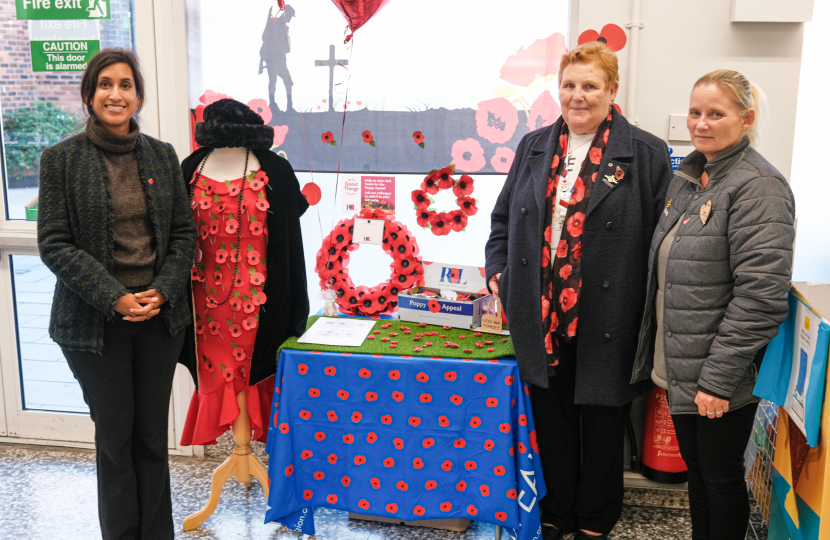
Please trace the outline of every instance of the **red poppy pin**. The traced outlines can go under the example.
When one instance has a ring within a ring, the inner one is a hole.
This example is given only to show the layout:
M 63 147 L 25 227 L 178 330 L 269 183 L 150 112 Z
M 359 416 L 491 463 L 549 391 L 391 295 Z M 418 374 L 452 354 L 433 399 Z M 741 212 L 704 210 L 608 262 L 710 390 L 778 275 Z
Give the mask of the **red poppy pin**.
M 148 181 L 148 183 L 152 185 L 154 182 L 152 178 L 151 177 Z

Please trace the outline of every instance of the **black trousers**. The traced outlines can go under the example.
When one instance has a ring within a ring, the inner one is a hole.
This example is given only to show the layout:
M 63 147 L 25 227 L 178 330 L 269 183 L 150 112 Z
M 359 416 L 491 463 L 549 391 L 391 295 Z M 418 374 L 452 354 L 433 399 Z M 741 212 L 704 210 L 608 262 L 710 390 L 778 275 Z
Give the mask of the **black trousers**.
M 532 400 L 533 413 L 547 493 L 540 503 L 543 523 L 550 523 L 567 532 L 581 529 L 608 535 L 620 518 L 623 503 L 624 435 L 630 404 L 620 407 L 578 405 L 574 404 L 576 365 L 576 339 L 562 347 L 563 359 L 556 368 L 556 375 L 549 378 L 549 388 L 533 387 Z
M 128 322 L 120 319 L 105 324 L 104 346 L 101 354 L 63 350 L 64 355 L 75 377 L 79 382 L 96 428 L 96 436 L 99 521 L 104 540 L 170 540 L 174 539 L 168 458 L 168 414 L 173 376 L 184 339 L 184 331 L 172 337 L 160 317 L 141 322 Z
M 725 413 L 722 417 L 711 420 L 697 414 L 682 414 L 672 415 L 680 452 L 688 467 L 688 487 L 692 520 L 693 540 L 744 540 L 747 531 L 750 511 L 748 493 L 745 477 L 744 454 L 751 432 L 758 404 L 749 404 L 737 410 Z

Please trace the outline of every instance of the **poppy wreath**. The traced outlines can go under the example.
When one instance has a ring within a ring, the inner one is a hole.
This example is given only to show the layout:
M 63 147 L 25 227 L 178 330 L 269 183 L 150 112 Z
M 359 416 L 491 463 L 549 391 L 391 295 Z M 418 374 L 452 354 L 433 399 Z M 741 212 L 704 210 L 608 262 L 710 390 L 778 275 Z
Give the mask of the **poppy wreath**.
M 379 209 L 372 210 L 364 209 L 355 217 L 385 220 L 382 247 L 385 252 L 392 257 L 390 278 L 374 287 L 355 286 L 349 275 L 348 268 L 350 253 L 360 247 L 360 243 L 353 243 L 354 217 L 340 221 L 324 240 L 321 249 L 317 252 L 315 269 L 319 277 L 321 290 L 326 290 L 329 286 L 336 292 L 336 302 L 341 313 L 349 315 L 377 316 L 395 312 L 399 293 L 412 287 L 424 285 L 422 260 L 416 239 L 402 223 L 393 220 L 393 216 Z
M 477 213 L 477 199 L 471 197 L 474 190 L 474 179 L 465 174 L 457 180 L 452 177 L 455 172 L 455 164 L 438 170 L 434 170 L 429 173 L 422 182 L 419 189 L 412 191 L 411 196 L 415 211 L 418 224 L 425 229 L 430 229 L 436 236 L 444 236 L 453 231 L 460 232 L 466 228 L 469 217 Z M 436 202 L 430 197 L 445 189 L 452 189 L 459 209 L 448 212 L 439 212 L 430 207 Z

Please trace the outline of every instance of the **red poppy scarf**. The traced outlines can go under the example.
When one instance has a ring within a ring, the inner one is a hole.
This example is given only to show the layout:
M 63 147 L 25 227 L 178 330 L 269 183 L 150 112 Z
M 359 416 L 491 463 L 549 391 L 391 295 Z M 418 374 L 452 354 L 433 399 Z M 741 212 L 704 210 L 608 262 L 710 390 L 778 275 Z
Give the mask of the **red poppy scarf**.
M 593 189 L 610 133 L 612 116 L 610 112 L 600 126 L 574 183 L 560 239 L 552 258 L 551 251 L 552 228 L 557 210 L 554 205 L 561 176 L 567 165 L 568 131 L 567 123 L 563 123 L 551 167 L 547 187 L 545 214 L 545 228 L 542 251 L 542 306 L 543 328 L 546 332 L 545 345 L 551 371 L 560 361 L 560 341 L 569 341 L 576 335 L 582 282 L 581 275 L 581 256 L 583 227 L 589 199 Z

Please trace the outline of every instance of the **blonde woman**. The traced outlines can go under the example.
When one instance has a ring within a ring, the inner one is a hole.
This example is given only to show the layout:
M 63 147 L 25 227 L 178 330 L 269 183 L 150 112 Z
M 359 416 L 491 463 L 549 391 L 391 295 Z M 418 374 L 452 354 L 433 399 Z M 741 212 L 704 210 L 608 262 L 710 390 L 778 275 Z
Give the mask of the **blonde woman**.
M 795 201 L 785 178 L 756 149 L 762 92 L 738 72 L 718 69 L 701 77 L 692 89 L 687 125 L 696 150 L 683 160 L 669 187 L 666 204 L 651 243 L 647 300 L 632 382 L 651 380 L 666 390 L 682 456 L 690 469 L 688 480 L 694 540 L 743 540 L 747 531 L 749 508 L 743 458 L 759 400 L 752 395 L 758 368 L 768 344 L 788 314 L 787 296 L 793 259 Z

